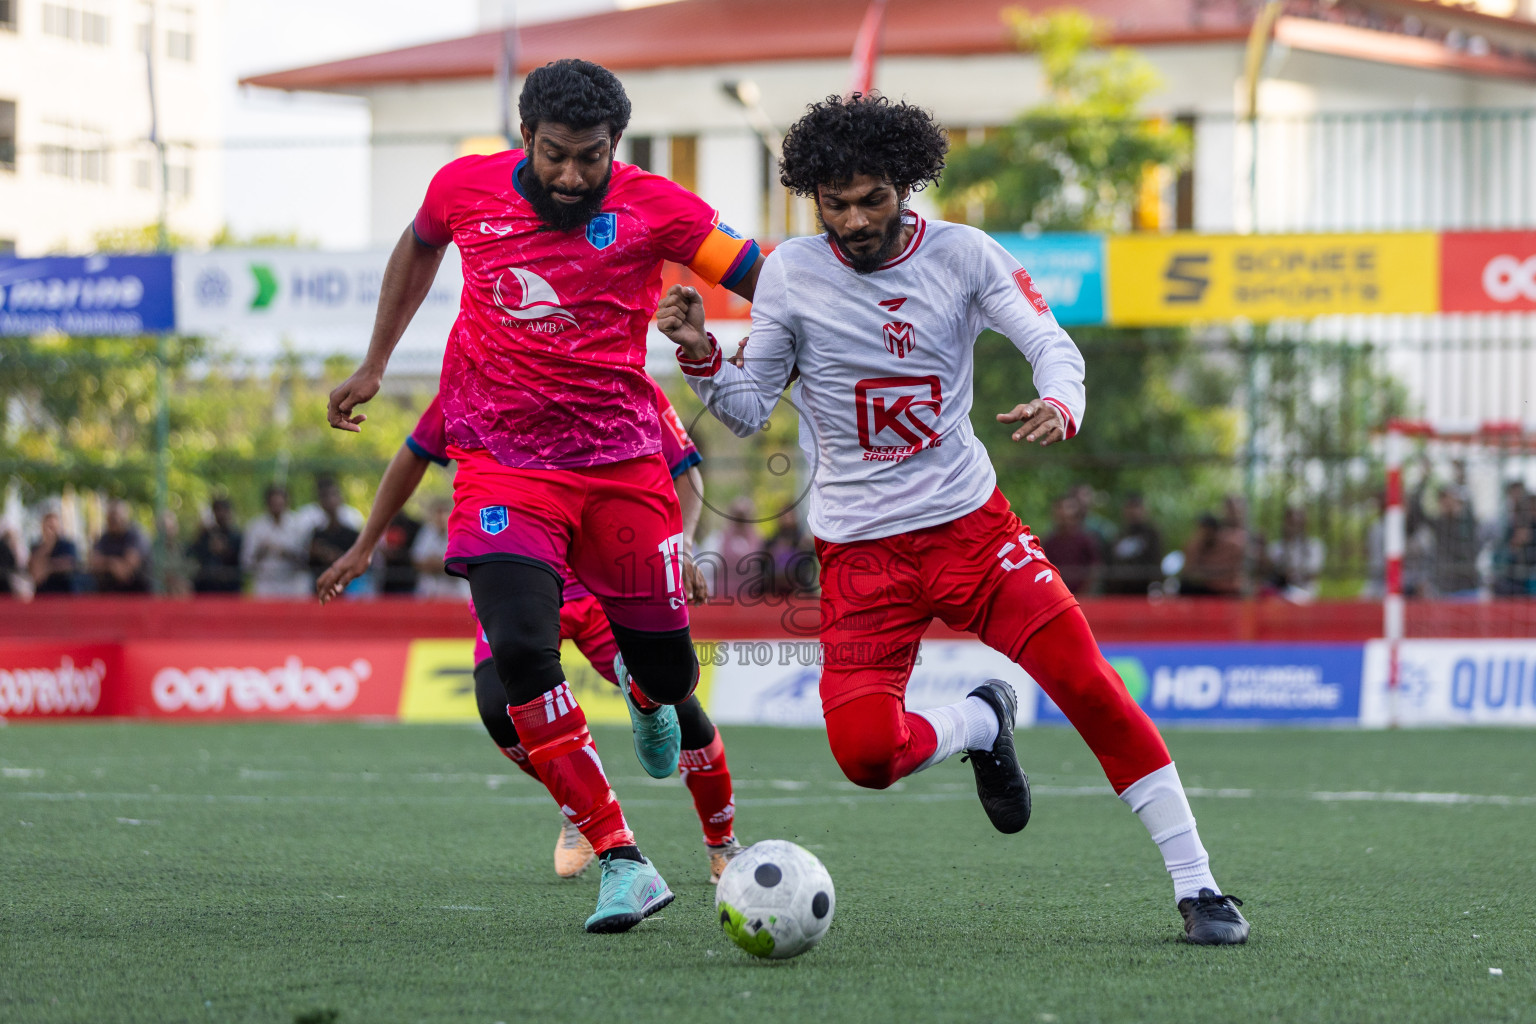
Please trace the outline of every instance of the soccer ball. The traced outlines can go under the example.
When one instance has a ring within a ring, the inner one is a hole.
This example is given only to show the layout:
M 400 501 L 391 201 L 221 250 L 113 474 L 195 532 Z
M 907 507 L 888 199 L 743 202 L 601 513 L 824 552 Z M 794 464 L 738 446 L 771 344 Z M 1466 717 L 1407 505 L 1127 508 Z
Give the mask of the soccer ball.
M 716 895 L 716 912 L 723 930 L 739 947 L 756 956 L 786 960 L 810 949 L 824 937 L 832 920 L 836 897 L 831 877 L 817 857 L 794 843 L 781 840 L 767 840 L 753 845 L 732 859 L 720 878 Z

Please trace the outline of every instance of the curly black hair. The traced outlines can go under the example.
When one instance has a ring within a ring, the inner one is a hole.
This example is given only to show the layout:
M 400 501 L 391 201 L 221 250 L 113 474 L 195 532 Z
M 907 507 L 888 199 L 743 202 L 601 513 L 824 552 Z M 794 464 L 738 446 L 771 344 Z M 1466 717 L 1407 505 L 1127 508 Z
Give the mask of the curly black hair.
M 806 114 L 790 128 L 783 142 L 780 181 L 797 195 L 814 198 L 819 185 L 843 185 L 859 174 L 872 174 L 899 189 L 919 190 L 936 181 L 942 173 L 949 140 L 928 111 L 906 102 L 894 103 L 884 96 L 855 94 L 850 97 L 833 96 L 809 106 Z
M 519 98 L 518 108 L 521 121 L 533 133 L 544 122 L 559 124 L 579 132 L 606 124 L 615 139 L 627 128 L 631 113 L 631 104 L 618 78 L 609 70 L 595 63 L 567 57 L 547 64 L 528 74 Z

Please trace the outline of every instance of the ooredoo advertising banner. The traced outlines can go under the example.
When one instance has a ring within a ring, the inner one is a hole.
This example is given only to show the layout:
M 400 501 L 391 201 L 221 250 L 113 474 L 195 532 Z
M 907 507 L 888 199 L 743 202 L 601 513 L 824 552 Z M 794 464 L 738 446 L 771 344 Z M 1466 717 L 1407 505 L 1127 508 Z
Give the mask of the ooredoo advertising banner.
M 397 715 L 409 642 L 233 642 L 205 643 L 168 641 L 127 643 L 123 655 L 127 692 L 120 714 L 199 719 L 227 718 L 316 717 L 350 718 Z
M 1505 231 L 1501 232 L 1449 232 L 1441 235 L 1441 310 L 1448 312 L 1536 311 L 1536 231 Z
M 122 713 L 121 699 L 126 689 L 122 666 L 121 646 L 113 644 L 36 643 L 3 641 L 0 645 L 0 719 L 34 719 L 65 718 Z
M 1362 649 L 1360 644 L 1148 644 L 1144 645 L 1104 645 L 1104 654 L 1123 680 L 1129 693 L 1154 721 L 1189 723 L 1235 722 L 1353 724 L 1360 713 Z M 1055 704 L 1042 694 L 1037 719 L 1042 724 L 1066 724 L 1066 718 Z

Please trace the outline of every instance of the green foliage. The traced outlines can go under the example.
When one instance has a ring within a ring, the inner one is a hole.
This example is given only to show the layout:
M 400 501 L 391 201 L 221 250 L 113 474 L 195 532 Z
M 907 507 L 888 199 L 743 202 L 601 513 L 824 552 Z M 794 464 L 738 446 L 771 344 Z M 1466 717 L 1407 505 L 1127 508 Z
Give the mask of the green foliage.
M 1050 532 L 1050 504 L 1076 484 L 1087 483 L 1110 498 L 1112 514 L 1128 492 L 1143 492 L 1152 518 L 1163 528 L 1165 542 L 1184 530 L 1200 513 L 1217 508 L 1222 495 L 1241 486 L 1237 465 L 1241 412 L 1232 406 L 1234 375 L 1179 331 L 1079 328 L 1073 334 L 1086 360 L 1088 401 L 1083 432 L 1068 443 L 1045 448 L 1011 440 L 1011 428 L 997 422 L 994 416 L 1036 396 L 1029 364 L 1005 337 L 989 332 L 977 341 L 976 364 L 989 369 L 976 375 L 972 427 L 988 448 L 1002 488 L 1022 518 L 1041 535 Z
M 984 213 L 981 226 L 989 230 L 1109 230 L 1125 223 L 1144 175 L 1152 167 L 1178 168 L 1187 160 L 1191 142 L 1181 127 L 1143 118 L 1139 106 L 1161 84 L 1154 68 L 1125 47 L 1097 54 L 1098 27 L 1085 13 L 1061 10 L 1037 16 L 1017 9 L 1007 13 L 1020 46 L 1040 56 L 1049 98 L 977 144 L 955 146 L 937 193 L 941 203 L 980 204 Z
M 211 248 L 313 248 L 315 243 L 302 240 L 296 232 L 261 232 L 247 236 L 238 235 L 226 224 L 209 239 L 203 240 L 173 232 L 166 234 L 167 248 L 175 250 L 203 247 L 204 241 Z M 157 224 L 99 230 L 95 236 L 95 250 L 99 252 L 150 252 L 160 247 Z

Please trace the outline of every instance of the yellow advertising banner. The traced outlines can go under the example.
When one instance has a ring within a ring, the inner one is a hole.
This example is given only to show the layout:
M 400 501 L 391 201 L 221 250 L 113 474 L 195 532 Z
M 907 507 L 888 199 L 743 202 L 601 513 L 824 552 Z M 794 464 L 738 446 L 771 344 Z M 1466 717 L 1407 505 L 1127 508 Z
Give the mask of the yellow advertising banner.
M 463 722 L 480 720 L 475 699 L 473 672 L 473 641 L 469 639 L 415 640 L 410 645 L 399 709 L 399 720 L 410 722 Z M 602 677 L 571 641 L 563 641 L 561 648 L 561 659 L 569 684 L 590 724 L 629 724 L 628 712 L 617 688 Z M 699 685 L 696 694 L 707 707 L 713 667 L 707 663 L 702 665 Z
M 1240 318 L 1256 321 L 1341 314 L 1436 312 L 1440 308 L 1440 236 L 1430 232 L 1384 234 L 1227 236 L 1186 234 L 1112 236 L 1107 241 L 1108 321 L 1119 326 L 1162 325 Z

